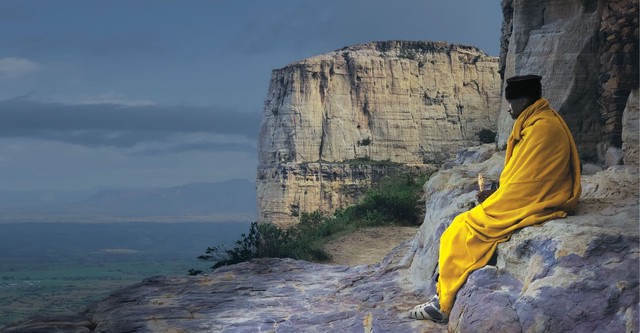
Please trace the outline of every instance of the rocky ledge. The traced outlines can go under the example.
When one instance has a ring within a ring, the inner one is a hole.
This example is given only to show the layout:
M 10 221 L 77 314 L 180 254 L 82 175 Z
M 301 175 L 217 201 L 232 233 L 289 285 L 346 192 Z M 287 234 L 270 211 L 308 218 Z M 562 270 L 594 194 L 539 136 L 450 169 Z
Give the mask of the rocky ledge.
M 488 266 L 473 273 L 460 291 L 451 314 L 449 330 L 456 332 L 638 332 L 638 276 L 639 272 L 638 191 L 638 166 L 616 166 L 600 172 L 582 177 L 583 192 L 577 214 L 563 219 L 550 221 L 540 226 L 526 228 L 515 233 L 509 241 L 498 246 L 496 266 Z M 485 161 L 458 166 L 440 172 L 428 182 L 426 188 L 429 204 L 425 221 L 409 252 L 413 258 L 408 274 L 410 280 L 417 285 L 431 278 L 436 268 L 436 255 L 440 236 L 455 215 L 474 205 L 476 174 L 483 173 L 488 179 L 498 179 L 504 154 L 497 153 Z M 460 155 L 462 160 L 481 161 L 491 152 L 490 146 L 468 151 Z M 433 282 L 429 281 L 429 291 L 433 292 Z
M 190 277 L 154 277 L 117 292 L 78 315 L 64 318 L 31 318 L 6 328 L 2 332 L 393 332 L 637 332 L 640 327 L 638 316 L 639 233 L 638 228 L 638 166 L 617 166 L 583 177 L 583 194 L 577 215 L 517 231 L 510 241 L 499 245 L 497 264 L 474 272 L 459 293 L 448 326 L 406 319 L 407 310 L 426 299 L 433 290 L 432 276 L 436 265 L 438 238 L 453 216 L 474 204 L 476 176 L 480 172 L 490 179 L 497 177 L 502 169 L 503 154 L 486 145 L 467 150 L 460 154 L 457 163 L 433 176 L 426 185 L 427 217 L 413 239 L 398 246 L 380 264 L 351 267 L 326 265 L 286 259 L 262 259 L 219 269 L 206 276 Z
M 63 318 L 33 318 L 6 329 L 2 332 L 248 332 L 415 332 L 429 326 L 433 332 L 445 331 L 445 327 L 439 327 L 435 324 L 410 321 L 404 318 L 404 310 L 421 300 L 420 292 L 400 282 L 397 265 L 390 264 L 395 256 L 389 256 L 382 264 L 354 267 L 324 265 L 286 259 L 261 259 L 219 269 L 207 276 L 189 277 L 154 277 L 119 291 L 80 315 Z M 400 246 L 395 252 L 402 251 Z

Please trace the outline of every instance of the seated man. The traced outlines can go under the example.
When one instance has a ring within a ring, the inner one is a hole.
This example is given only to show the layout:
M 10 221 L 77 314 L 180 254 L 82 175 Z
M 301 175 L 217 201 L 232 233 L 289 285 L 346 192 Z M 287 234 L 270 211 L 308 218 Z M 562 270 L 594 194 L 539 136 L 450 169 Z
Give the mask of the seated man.
M 575 211 L 581 193 L 580 176 L 580 162 L 575 143 L 569 129 L 559 114 L 551 108 L 548 101 L 541 97 L 541 76 L 527 75 L 508 78 L 505 95 L 509 104 L 508 113 L 516 120 L 508 140 L 504 167 L 499 181 L 500 187 L 474 208 L 457 216 L 440 237 L 439 272 L 436 288 L 437 293 L 429 302 L 418 305 L 409 312 L 409 318 L 427 319 L 446 324 L 457 293 L 470 273 L 485 266 L 494 254 L 499 243 L 507 241 L 516 230 L 528 226 L 542 223 L 552 219 L 563 218 Z

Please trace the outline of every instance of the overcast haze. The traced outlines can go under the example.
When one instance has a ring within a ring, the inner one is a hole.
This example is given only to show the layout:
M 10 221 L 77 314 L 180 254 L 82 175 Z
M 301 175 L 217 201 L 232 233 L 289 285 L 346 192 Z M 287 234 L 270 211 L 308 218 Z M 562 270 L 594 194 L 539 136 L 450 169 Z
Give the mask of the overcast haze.
M 197 182 L 214 182 L 237 178 L 254 180 L 257 166 L 257 137 L 263 102 L 267 92 L 271 71 L 295 61 L 350 45 L 385 40 L 431 40 L 473 45 L 491 55 L 498 55 L 502 16 L 499 1 L 455 0 L 428 1 L 424 0 L 299 0 L 121 1 L 61 0 L 57 1 L 1 0 L 0 5 L 0 188 L 16 190 L 46 189 L 73 190 L 100 187 L 165 187 Z

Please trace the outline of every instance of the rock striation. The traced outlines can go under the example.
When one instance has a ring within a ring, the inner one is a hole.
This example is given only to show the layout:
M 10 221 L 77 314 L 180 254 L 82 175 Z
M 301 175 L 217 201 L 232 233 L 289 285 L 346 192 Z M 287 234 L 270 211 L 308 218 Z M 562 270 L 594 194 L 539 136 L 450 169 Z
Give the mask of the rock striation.
M 638 44 L 638 0 L 583 1 L 579 0 L 556 1 L 534 0 L 520 1 L 502 0 L 504 18 L 501 43 L 501 72 L 504 78 L 521 74 L 535 74 L 542 75 L 543 94 L 565 119 L 575 138 L 582 159 L 608 166 L 612 165 L 604 161 L 609 148 L 619 149 L 622 143 L 621 136 L 623 112 L 631 91 L 638 88 Z M 498 143 L 505 147 L 513 123 L 506 111 L 507 106 L 504 100 L 500 109 Z
M 640 97 L 638 94 L 638 88 L 631 91 L 628 102 L 624 110 L 622 124 L 623 128 L 621 137 L 623 142 L 622 146 L 623 158 L 623 165 L 638 166 L 639 164 L 640 152 L 639 148 L 640 140 L 640 119 L 639 108 Z
M 489 56 L 474 47 L 435 42 L 387 41 L 353 46 L 300 61 L 274 71 L 265 103 L 259 139 L 259 159 L 257 187 L 260 222 L 271 222 L 284 227 L 296 223 L 301 212 L 323 211 L 329 213 L 355 200 L 363 188 L 390 171 L 423 169 L 442 162 L 463 147 L 480 143 L 477 133 L 483 129 L 495 131 L 500 95 L 500 83 L 497 58 Z

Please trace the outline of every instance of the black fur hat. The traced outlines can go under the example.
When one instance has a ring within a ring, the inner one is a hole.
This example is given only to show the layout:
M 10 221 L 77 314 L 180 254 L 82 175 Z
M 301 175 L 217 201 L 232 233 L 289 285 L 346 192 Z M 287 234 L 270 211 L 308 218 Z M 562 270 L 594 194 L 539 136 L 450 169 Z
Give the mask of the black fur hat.
M 510 100 L 522 98 L 529 97 L 535 100 L 540 99 L 542 94 L 541 81 L 542 77 L 537 75 L 523 75 L 519 76 L 516 76 L 506 79 L 507 85 L 505 89 L 505 99 Z

